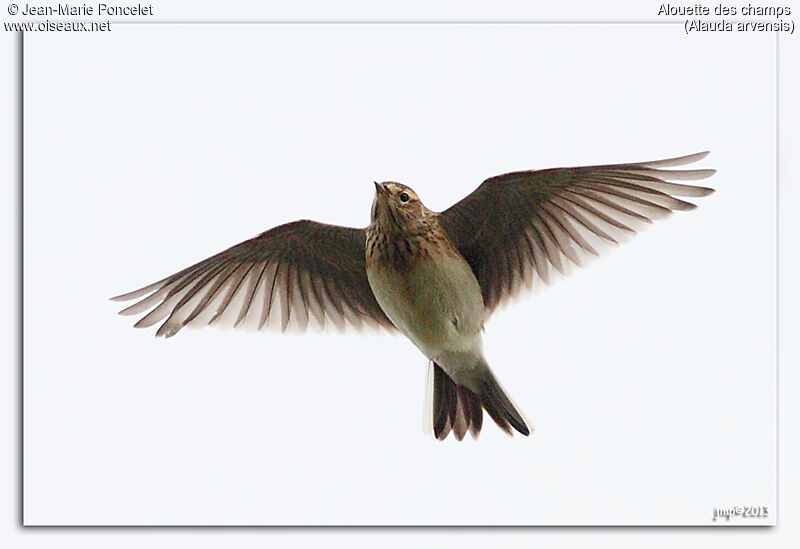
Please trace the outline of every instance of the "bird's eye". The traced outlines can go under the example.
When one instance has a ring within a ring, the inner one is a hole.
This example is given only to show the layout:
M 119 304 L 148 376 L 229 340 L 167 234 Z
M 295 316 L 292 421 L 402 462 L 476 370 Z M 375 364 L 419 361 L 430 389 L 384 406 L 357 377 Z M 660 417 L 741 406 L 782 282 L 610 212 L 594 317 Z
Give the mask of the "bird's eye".
M 406 192 L 402 192 L 401 194 L 400 192 L 399 198 L 402 203 L 407 203 L 409 200 L 409 196 Z

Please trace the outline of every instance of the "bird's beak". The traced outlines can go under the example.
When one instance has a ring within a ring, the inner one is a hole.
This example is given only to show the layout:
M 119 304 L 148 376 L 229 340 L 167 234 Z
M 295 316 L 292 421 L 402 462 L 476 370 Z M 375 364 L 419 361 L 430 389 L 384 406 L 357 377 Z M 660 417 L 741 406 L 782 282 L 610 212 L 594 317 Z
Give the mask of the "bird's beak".
M 386 195 L 388 194 L 385 186 L 383 183 L 374 182 L 375 187 L 376 191 L 376 195 Z

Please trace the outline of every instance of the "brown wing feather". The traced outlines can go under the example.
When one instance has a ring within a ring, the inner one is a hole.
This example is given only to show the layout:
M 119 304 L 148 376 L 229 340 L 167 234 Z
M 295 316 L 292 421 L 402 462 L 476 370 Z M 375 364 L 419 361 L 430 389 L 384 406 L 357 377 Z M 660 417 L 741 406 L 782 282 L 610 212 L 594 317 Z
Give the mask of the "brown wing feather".
M 261 328 L 267 325 L 278 325 L 283 331 L 290 327 L 304 330 L 309 323 L 325 325 L 326 321 L 341 329 L 346 323 L 359 327 L 364 324 L 394 329 L 375 299 L 366 277 L 365 260 L 365 231 L 303 220 L 276 227 L 144 288 L 112 298 L 117 301 L 140 300 L 119 313 L 125 315 L 146 314 L 136 323 L 136 327 L 147 327 L 164 320 L 155 335 L 170 337 L 186 326 L 225 323 L 232 325 L 249 324 Z
M 517 294 L 522 284 L 530 285 L 534 276 L 548 284 L 552 269 L 563 273 L 572 264 L 581 265 L 581 255 L 598 255 L 595 245 L 602 242 L 616 244 L 626 233 L 633 234 L 643 225 L 677 210 L 691 210 L 696 206 L 675 196 L 702 197 L 712 193 L 714 189 L 670 182 L 702 179 L 712 176 L 715 169 L 665 170 L 664 167 L 688 164 L 704 158 L 708 152 L 669 159 L 636 163 L 553 169 L 507 173 L 485 180 L 473 193 L 440 214 L 439 219 L 452 241 L 473 269 L 481 287 L 486 309 L 492 311 L 503 301 Z

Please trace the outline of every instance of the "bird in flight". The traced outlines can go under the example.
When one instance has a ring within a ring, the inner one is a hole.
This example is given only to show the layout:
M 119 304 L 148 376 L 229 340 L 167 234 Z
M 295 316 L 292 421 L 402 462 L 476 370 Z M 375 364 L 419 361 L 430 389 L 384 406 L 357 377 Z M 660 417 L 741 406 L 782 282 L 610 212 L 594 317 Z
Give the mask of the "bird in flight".
M 664 169 L 697 162 L 708 152 L 647 162 L 511 172 L 486 179 L 476 190 L 443 212 L 430 211 L 411 188 L 396 182 L 376 183 L 369 226 L 359 229 L 302 220 L 278 226 L 141 289 L 112 298 L 118 301 L 139 300 L 119 313 L 134 316 L 147 312 L 134 326 L 148 327 L 161 322 L 155 336 L 171 337 L 186 325 L 223 325 L 306 329 L 309 324 L 337 327 L 371 325 L 402 333 L 429 359 L 429 423 L 437 439 L 444 440 L 451 431 L 461 441 L 468 430 L 475 439 L 481 430 L 484 410 L 504 432 L 528 435 L 532 428 L 494 376 L 482 353 L 482 328 L 497 307 L 537 281 L 548 283 L 556 272 L 564 273 L 571 263 L 578 266 L 608 243 L 614 244 L 643 225 L 677 210 L 693 210 L 696 205 L 675 197 L 705 197 L 714 189 L 674 182 L 710 178 L 715 169 Z

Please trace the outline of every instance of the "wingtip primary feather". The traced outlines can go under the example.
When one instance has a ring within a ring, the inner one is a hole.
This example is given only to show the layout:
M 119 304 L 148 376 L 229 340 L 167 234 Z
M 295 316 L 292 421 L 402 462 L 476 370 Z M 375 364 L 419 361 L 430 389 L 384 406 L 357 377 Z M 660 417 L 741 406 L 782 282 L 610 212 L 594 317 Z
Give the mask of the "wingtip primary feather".
M 695 187 L 698 193 L 695 197 L 703 197 L 708 196 L 712 194 L 717 191 L 713 188 L 705 187 Z M 716 172 L 716 170 L 711 170 L 712 172 Z
M 650 167 L 658 167 L 677 166 L 690 164 L 706 158 L 710 153 L 709 149 L 701 152 L 675 157 L 664 159 L 641 162 L 637 163 L 638 165 Z
M 129 301 L 148 294 L 159 288 L 166 279 L 164 279 L 133 291 L 111 297 L 108 300 L 118 302 L 125 301 Z

